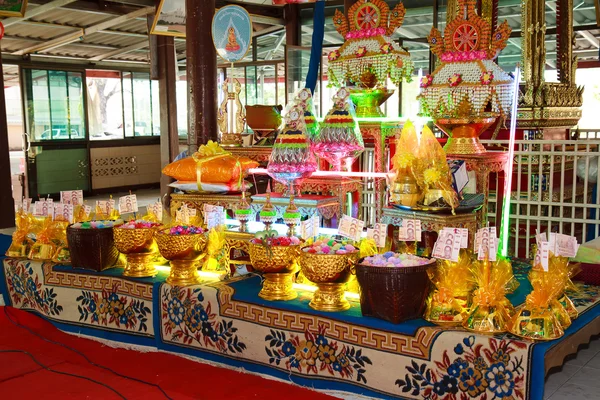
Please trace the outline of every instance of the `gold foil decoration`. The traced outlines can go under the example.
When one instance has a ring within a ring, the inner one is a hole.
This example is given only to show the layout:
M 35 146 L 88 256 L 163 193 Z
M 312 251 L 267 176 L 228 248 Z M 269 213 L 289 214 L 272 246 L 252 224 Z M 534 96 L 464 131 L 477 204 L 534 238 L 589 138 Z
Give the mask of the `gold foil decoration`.
M 510 283 L 514 278 L 511 263 L 506 259 L 500 257 L 497 261 L 491 262 L 488 260 L 477 261 L 473 263 L 471 270 L 473 281 L 477 288 L 473 293 L 473 301 L 469 313 L 463 320 L 462 326 L 468 330 L 480 333 L 500 333 L 506 331 L 510 318 L 514 311 L 513 307 L 506 297 L 507 289 L 516 286 Z
M 7 257 L 20 258 L 27 258 L 33 242 L 28 236 L 32 229 L 33 223 L 32 216 L 28 213 L 20 209 L 16 214 L 15 218 L 16 230 L 13 232 L 11 244 L 5 254 Z
M 431 292 L 427 300 L 424 318 L 428 321 L 441 325 L 447 325 L 452 326 L 461 324 L 468 311 L 468 306 L 470 294 L 474 287 L 475 283 L 471 275 L 472 252 L 466 249 L 462 249 L 459 254 L 458 262 L 454 262 L 447 260 L 438 260 L 436 265 L 429 268 L 427 272 L 433 285 Z

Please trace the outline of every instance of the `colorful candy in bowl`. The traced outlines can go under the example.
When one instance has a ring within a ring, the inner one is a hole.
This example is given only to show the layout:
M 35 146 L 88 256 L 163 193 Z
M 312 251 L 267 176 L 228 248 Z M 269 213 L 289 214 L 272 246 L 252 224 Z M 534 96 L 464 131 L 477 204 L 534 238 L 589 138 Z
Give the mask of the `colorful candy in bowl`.
M 345 285 L 351 277 L 351 269 L 359 256 L 359 250 L 349 241 L 325 237 L 319 238 L 312 244 L 302 249 L 300 260 L 301 269 L 304 276 L 310 281 L 317 285 L 317 289 L 314 294 L 309 306 L 314 309 L 321 311 L 346 311 L 350 306 L 344 295 Z

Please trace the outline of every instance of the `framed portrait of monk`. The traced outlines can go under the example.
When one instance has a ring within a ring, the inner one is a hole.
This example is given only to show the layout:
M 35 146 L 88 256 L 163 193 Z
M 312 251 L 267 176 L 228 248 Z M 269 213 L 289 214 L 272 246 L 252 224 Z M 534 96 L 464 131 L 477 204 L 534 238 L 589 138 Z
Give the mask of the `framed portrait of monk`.
M 161 0 L 156 12 L 150 34 L 182 37 L 186 37 L 186 11 L 185 0 Z
M 0 16 L 11 17 L 21 17 L 25 16 L 25 12 L 27 7 L 27 0 L 0 0 Z

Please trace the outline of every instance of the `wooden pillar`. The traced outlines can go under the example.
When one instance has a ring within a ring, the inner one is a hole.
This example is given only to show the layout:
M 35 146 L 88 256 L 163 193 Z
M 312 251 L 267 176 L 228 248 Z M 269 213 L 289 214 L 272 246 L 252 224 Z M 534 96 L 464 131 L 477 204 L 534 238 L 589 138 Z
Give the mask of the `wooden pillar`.
M 198 146 L 206 143 L 210 140 L 218 141 L 217 117 L 218 100 L 217 83 L 217 55 L 213 44 L 211 30 L 212 21 L 215 11 L 215 0 L 186 0 L 186 52 L 187 58 L 186 62 L 188 94 L 188 148 L 191 153 L 197 150 Z
M 0 82 L 1 86 L 0 95 L 0 211 L 0 228 L 9 228 L 15 226 L 15 222 L 14 203 L 12 195 L 12 187 L 8 138 L 8 133 L 5 96 L 4 87 L 4 80 L 2 64 L 2 58 L 0 53 Z
M 176 83 L 178 70 L 175 49 L 174 38 L 166 36 L 157 36 L 157 69 L 159 84 L 160 128 L 161 169 L 163 168 L 177 157 L 179 150 L 179 144 L 177 118 Z M 172 180 L 167 175 L 161 175 L 160 185 L 161 191 L 161 198 L 165 207 L 168 209 L 172 189 L 168 186 Z

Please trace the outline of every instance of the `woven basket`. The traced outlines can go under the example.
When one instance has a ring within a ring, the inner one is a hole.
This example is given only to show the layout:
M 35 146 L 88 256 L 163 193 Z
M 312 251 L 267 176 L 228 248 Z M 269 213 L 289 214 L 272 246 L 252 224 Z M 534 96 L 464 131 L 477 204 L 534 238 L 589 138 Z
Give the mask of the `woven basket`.
M 428 264 L 412 267 L 374 267 L 361 264 L 362 260 L 356 266 L 356 276 L 361 289 L 360 298 L 362 312 L 363 316 L 370 316 L 388 321 L 396 324 L 404 321 L 422 317 L 426 298 L 429 291 L 429 280 L 426 270 L 437 261 L 433 260 Z
M 71 258 L 71 265 L 75 268 L 87 269 L 99 271 L 114 267 L 119 257 L 119 252 L 115 246 L 113 235 L 113 228 L 83 229 L 73 228 L 70 225 L 67 229 L 67 237 Z

